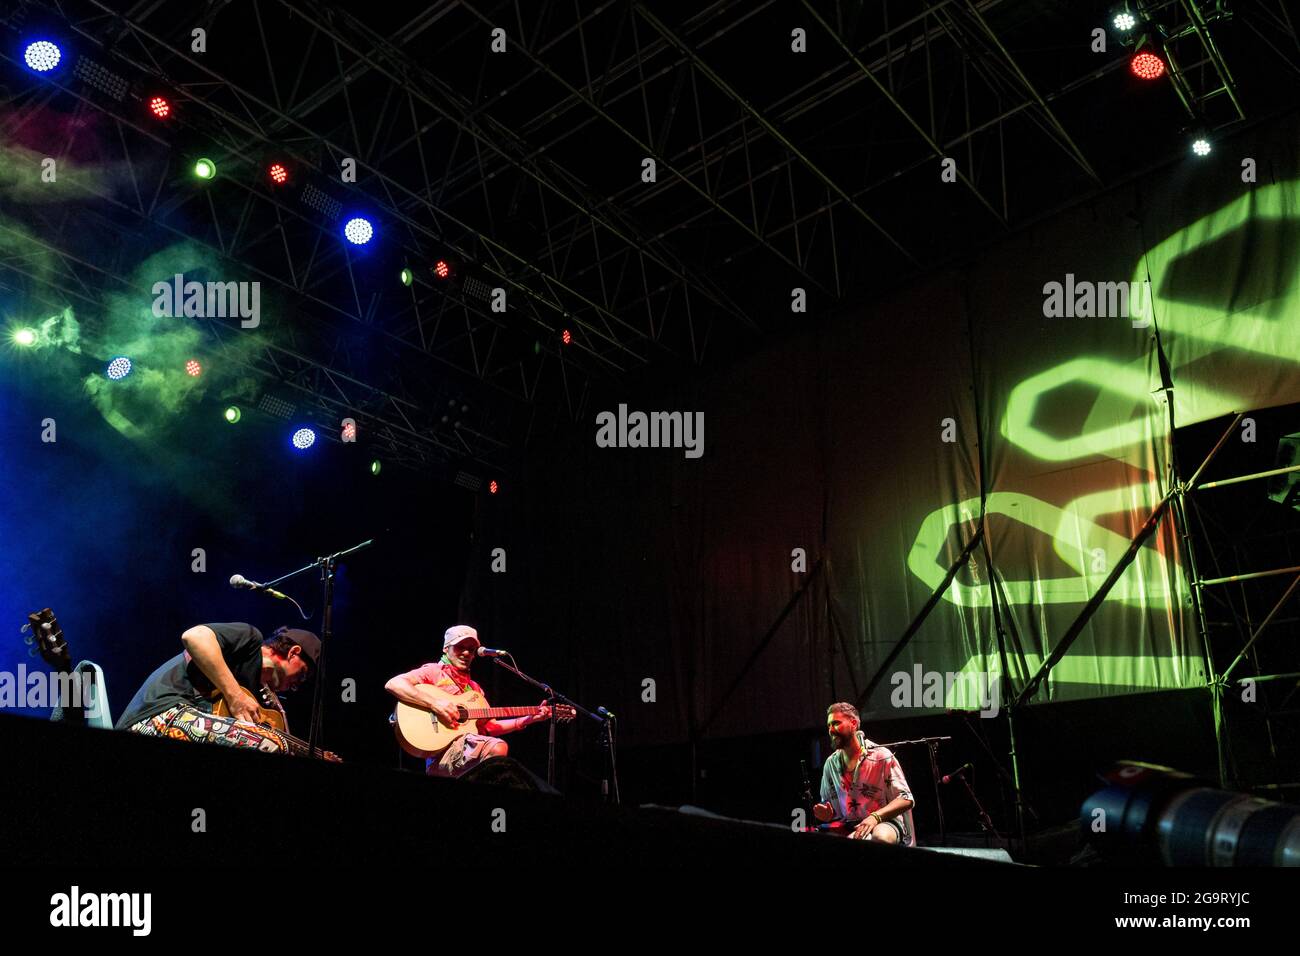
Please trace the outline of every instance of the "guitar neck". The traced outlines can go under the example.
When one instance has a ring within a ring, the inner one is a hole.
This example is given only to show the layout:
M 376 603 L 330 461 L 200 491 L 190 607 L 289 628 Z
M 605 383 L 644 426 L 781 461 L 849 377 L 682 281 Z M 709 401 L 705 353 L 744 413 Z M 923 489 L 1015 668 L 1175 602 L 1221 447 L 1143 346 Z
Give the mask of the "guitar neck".
M 293 756 L 309 756 L 317 758 L 323 758 L 325 751 L 321 748 L 312 749 L 308 742 L 281 731 L 274 731 L 288 746 L 289 754 Z
M 467 718 L 471 720 L 484 719 L 507 718 L 534 716 L 539 713 L 539 708 L 535 706 L 514 707 L 466 708 Z

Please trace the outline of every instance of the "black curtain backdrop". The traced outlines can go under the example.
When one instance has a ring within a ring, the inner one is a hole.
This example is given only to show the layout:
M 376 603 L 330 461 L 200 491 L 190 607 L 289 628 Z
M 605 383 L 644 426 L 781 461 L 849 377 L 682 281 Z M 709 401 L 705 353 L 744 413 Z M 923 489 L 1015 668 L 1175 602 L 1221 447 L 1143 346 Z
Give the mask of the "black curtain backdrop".
M 624 743 L 659 744 L 814 727 L 831 700 L 861 700 L 865 719 L 937 712 L 935 702 L 898 697 L 917 672 L 955 675 L 937 707 L 979 707 L 983 680 L 1023 686 L 1081 611 L 1169 486 L 1170 412 L 1161 366 L 1170 370 L 1175 427 L 1300 399 L 1297 273 L 1297 124 L 1294 118 L 1220 142 L 1210 160 L 1180 162 L 1103 195 L 869 305 L 836 313 L 786 316 L 805 329 L 728 368 L 666 382 L 649 378 L 602 394 L 573 433 L 531 448 L 522 469 L 480 513 L 462 606 L 490 643 L 528 648 L 522 663 L 589 705 L 604 704 L 621 714 Z M 1204 687 L 1207 674 L 1175 528 L 1167 517 L 1036 697 L 1037 703 Z M 705 455 L 689 460 L 679 448 L 597 448 L 595 415 L 621 403 L 634 410 L 704 412 Z M 1047 316 L 1044 303 L 1052 283 L 1132 283 L 1136 301 L 1128 314 Z M 869 692 L 867 684 L 981 522 L 988 533 L 912 641 Z M 995 624 L 994 592 L 1007 609 L 1000 637 Z M 1243 160 L 1255 160 L 1257 182 L 1242 182 Z M 495 548 L 505 549 L 505 571 L 491 569 Z M 806 551 L 807 570 L 794 570 L 796 548 Z

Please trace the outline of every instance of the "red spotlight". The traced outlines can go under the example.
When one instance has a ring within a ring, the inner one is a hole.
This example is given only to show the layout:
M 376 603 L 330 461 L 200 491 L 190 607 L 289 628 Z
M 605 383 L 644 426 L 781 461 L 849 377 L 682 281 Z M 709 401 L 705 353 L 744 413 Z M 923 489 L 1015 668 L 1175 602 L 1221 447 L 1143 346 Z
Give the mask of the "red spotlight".
M 355 441 L 357 428 L 355 422 L 349 422 L 343 426 L 342 433 L 342 437 L 344 441 Z
M 159 119 L 165 119 L 170 115 L 171 109 L 169 102 L 163 96 L 153 96 L 149 101 L 149 110 Z
M 197 360 L 191 359 L 186 362 L 185 369 L 188 375 L 192 377 L 198 377 L 202 371 L 202 366 Z
M 564 329 L 561 335 L 562 341 L 564 345 L 569 345 L 572 341 L 572 335 L 569 329 Z
M 444 260 L 438 260 L 434 266 L 434 272 L 437 277 L 441 279 L 445 279 L 449 277 L 451 269 L 448 263 Z
M 270 179 L 277 185 L 283 185 L 288 180 L 288 172 L 285 166 L 280 163 L 274 163 L 269 167 L 268 172 Z
M 491 494 L 495 494 L 498 492 L 499 488 L 498 482 L 496 480 L 492 480 L 489 485 L 489 491 Z
M 1164 61 L 1157 55 L 1149 51 L 1143 51 L 1135 54 L 1130 60 L 1130 69 L 1134 76 L 1147 81 L 1155 80 L 1164 75 L 1166 68 Z

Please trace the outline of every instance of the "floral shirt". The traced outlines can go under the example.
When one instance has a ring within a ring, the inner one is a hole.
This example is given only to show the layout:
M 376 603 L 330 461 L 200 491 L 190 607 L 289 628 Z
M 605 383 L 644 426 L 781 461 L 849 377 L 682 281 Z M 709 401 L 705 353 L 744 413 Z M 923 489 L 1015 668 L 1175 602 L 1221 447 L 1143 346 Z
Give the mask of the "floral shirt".
M 821 787 L 821 801 L 832 805 L 835 821 L 855 824 L 899 797 L 913 800 L 912 793 L 898 761 L 891 751 L 870 742 L 860 730 L 857 735 L 864 751 L 853 773 L 849 774 L 846 753 L 837 749 L 825 762 Z M 912 846 L 916 845 L 910 809 L 888 821 L 903 829 L 901 844 Z

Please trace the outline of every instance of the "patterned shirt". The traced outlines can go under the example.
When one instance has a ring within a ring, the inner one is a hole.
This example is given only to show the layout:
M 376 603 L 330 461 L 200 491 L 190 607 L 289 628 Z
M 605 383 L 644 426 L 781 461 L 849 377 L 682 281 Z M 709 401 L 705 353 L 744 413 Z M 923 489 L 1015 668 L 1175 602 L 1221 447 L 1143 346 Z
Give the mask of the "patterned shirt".
M 471 678 L 468 672 L 459 669 L 450 664 L 439 662 L 432 662 L 401 675 L 413 685 L 428 684 L 450 695 L 457 695 L 468 689 L 474 691 L 484 698 L 483 707 L 487 707 L 486 697 L 480 685 Z
M 853 773 L 849 774 L 846 753 L 837 749 L 825 762 L 821 787 L 821 801 L 832 805 L 835 821 L 855 824 L 899 797 L 914 800 L 899 763 L 891 751 L 870 742 L 860 730 L 857 735 L 864 751 Z M 901 844 L 915 846 L 915 837 L 910 809 L 890 820 L 903 830 Z

